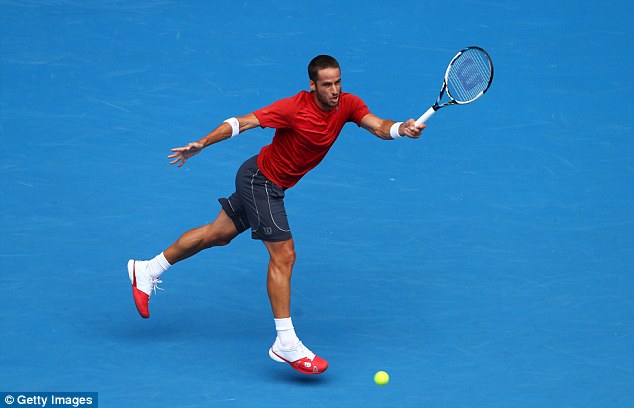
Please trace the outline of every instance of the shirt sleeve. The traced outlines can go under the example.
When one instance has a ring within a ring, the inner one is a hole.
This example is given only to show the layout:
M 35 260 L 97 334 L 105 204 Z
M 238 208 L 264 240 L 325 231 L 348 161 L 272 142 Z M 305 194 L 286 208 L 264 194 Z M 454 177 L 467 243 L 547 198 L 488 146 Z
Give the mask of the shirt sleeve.
M 350 94 L 351 98 L 351 105 L 350 120 L 360 126 L 361 121 L 366 115 L 371 113 L 369 109 L 362 99 L 355 95 Z
M 253 112 L 260 122 L 261 127 L 266 128 L 287 128 L 292 127 L 294 115 L 294 110 L 293 108 L 295 104 L 292 103 L 292 98 L 285 98 L 272 103 L 266 107 L 260 109 Z

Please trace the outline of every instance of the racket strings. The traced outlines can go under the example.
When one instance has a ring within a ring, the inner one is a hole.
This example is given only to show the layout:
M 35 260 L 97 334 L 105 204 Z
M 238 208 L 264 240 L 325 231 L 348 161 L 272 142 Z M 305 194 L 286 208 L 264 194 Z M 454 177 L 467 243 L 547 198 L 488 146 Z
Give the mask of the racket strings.
M 447 90 L 450 97 L 459 103 L 465 103 L 473 101 L 483 94 L 490 84 L 492 73 L 492 65 L 489 58 L 484 51 L 477 49 L 468 49 L 457 57 L 450 66 L 446 76 Z

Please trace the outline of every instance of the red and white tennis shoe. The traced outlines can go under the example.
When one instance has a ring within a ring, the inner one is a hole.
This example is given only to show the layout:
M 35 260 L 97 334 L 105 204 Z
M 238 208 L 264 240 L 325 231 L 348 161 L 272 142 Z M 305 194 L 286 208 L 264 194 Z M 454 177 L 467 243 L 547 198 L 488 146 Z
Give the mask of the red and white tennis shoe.
M 147 269 L 147 261 L 141 261 L 129 260 L 127 266 L 130 280 L 132 284 L 132 292 L 135 305 L 140 315 L 144 318 L 150 318 L 149 305 L 149 299 L 152 292 L 156 293 L 156 289 L 163 290 L 156 285 L 163 282 L 157 278 L 152 278 Z
M 328 367 L 328 362 L 325 360 L 317 356 L 299 341 L 292 348 L 283 348 L 277 338 L 274 344 L 269 351 L 269 356 L 274 360 L 278 362 L 290 364 L 292 368 L 302 373 L 314 375 L 323 373 Z

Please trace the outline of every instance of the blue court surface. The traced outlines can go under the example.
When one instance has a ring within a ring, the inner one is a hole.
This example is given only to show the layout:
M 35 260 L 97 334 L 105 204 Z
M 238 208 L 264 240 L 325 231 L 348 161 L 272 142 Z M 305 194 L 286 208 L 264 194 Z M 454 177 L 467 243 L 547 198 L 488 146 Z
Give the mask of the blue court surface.
M 0 133 L 2 140 L 0 214 L 0 392 L 98 392 L 100 407 L 634 407 L 634 85 L 634 8 L 632 1 L 314 1 L 144 1 L 4 0 L 0 2 Z M 211 249 L 174 266 L 163 277 L 165 290 L 152 297 L 150 320 L 141 319 L 134 308 L 126 267 L 128 258 L 151 259 L 185 231 L 213 220 L 220 209 L 216 199 L 232 193 L 236 168 L 272 139 L 273 129 L 255 129 L 206 150 L 179 169 L 168 164 L 169 150 L 199 139 L 229 116 L 242 115 L 308 88 L 306 65 L 315 54 L 331 54 L 341 62 L 345 90 L 360 95 L 376 115 L 397 120 L 416 118 L 435 101 L 447 63 L 458 50 L 473 44 L 487 49 L 494 60 L 495 76 L 490 92 L 472 105 L 446 108 L 435 114 L 420 140 L 382 141 L 349 123 L 324 162 L 287 193 L 286 202 L 298 254 L 293 280 L 293 318 L 300 339 L 331 363 L 327 373 L 307 377 L 267 357 L 275 331 L 265 286 L 268 256 L 263 245 L 244 234 L 227 247 Z M 373 374 L 385 369 L 392 379 L 385 387 L 374 385 Z

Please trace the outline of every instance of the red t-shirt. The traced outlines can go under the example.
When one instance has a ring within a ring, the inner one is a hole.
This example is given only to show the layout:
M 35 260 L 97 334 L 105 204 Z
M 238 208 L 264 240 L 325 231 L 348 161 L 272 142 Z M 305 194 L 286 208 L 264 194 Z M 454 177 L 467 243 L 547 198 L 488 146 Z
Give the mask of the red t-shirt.
M 289 188 L 296 184 L 305 174 L 320 163 L 336 140 L 345 124 L 350 121 L 359 125 L 363 117 L 371 112 L 359 97 L 342 91 L 340 95 L 338 107 L 329 111 L 324 111 L 317 105 L 311 92 L 301 91 L 293 97 L 282 99 L 254 112 L 262 127 L 277 128 L 271 143 L 261 149 L 257 162 L 260 169 L 265 176 L 279 186 Z

